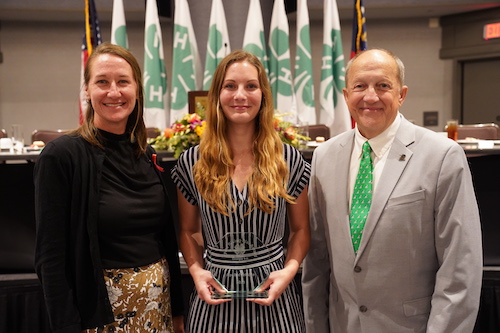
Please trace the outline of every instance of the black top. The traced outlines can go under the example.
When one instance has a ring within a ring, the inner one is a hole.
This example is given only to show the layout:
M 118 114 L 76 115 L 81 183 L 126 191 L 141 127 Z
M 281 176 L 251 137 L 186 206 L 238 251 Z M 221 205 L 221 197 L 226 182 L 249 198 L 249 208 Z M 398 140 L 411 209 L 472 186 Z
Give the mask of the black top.
M 34 168 L 35 194 L 35 210 L 37 226 L 35 258 L 35 269 L 42 283 L 45 301 L 53 333 L 79 333 L 82 329 L 99 327 L 114 321 L 113 314 L 102 272 L 102 263 L 98 235 L 99 198 L 105 154 L 104 150 L 85 141 L 82 137 L 75 135 L 65 135 L 48 143 L 40 155 Z M 184 310 L 183 303 L 180 266 L 175 232 L 169 202 L 165 200 L 166 219 L 164 220 L 165 230 L 161 234 L 161 242 L 165 248 L 165 253 L 169 266 L 171 285 L 170 289 L 173 315 L 182 315 Z M 148 145 L 145 157 L 149 162 L 154 150 Z M 158 177 L 162 177 L 160 171 L 150 162 Z
M 165 225 L 165 202 L 166 198 L 161 181 L 153 166 L 144 155 L 138 158 L 134 155 L 134 146 L 130 142 L 128 135 L 118 135 L 100 130 L 105 151 L 100 192 L 98 228 L 99 243 L 103 268 L 129 268 L 142 266 L 158 261 L 164 254 L 164 249 L 159 241 L 160 235 Z

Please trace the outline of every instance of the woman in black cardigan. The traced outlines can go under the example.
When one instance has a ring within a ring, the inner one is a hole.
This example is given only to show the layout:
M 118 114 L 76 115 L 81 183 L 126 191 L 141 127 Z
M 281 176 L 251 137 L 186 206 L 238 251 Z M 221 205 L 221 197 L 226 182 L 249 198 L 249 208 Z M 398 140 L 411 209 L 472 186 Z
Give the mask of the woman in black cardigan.
M 166 189 L 161 176 L 162 169 L 155 164 L 154 151 L 147 143 L 145 125 L 143 119 L 143 88 L 141 71 L 136 59 L 128 50 L 115 45 L 104 43 L 94 50 L 87 63 L 84 74 L 84 87 L 88 104 L 84 123 L 75 131 L 48 143 L 42 152 L 35 166 L 35 192 L 37 231 L 35 267 L 42 284 L 51 326 L 54 332 L 184 332 L 181 278 L 176 237 Z

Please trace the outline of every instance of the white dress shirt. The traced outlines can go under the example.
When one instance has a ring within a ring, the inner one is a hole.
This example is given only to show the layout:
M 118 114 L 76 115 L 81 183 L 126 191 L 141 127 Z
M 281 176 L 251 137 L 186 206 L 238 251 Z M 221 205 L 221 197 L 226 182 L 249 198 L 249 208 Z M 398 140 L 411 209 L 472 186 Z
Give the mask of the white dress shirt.
M 368 141 L 372 149 L 371 155 L 373 163 L 373 194 L 375 193 L 377 185 L 383 170 L 388 154 L 387 154 L 391 147 L 395 137 L 396 133 L 399 128 L 401 121 L 401 116 L 398 111 L 398 114 L 393 122 L 384 132 L 373 138 L 368 140 L 362 136 L 357 127 L 355 129 L 355 140 L 352 151 L 350 165 L 348 198 L 349 200 L 349 207 L 351 206 L 352 196 L 362 154 L 362 146 L 364 142 Z

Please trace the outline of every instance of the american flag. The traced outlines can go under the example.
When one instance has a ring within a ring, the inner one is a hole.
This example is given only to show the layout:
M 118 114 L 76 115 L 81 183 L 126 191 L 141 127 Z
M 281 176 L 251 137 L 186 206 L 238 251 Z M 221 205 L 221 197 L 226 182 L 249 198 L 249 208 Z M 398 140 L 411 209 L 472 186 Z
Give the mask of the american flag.
M 83 88 L 84 84 L 84 69 L 88 58 L 92 53 L 94 48 L 102 42 L 98 18 L 94 0 L 85 0 L 85 28 L 82 43 L 81 82 L 80 87 L 81 87 L 79 108 L 80 106 L 79 115 L 79 123 L 82 124 L 87 107 L 87 102 Z
M 367 36 L 366 27 L 365 8 L 362 0 L 354 0 L 354 9 L 353 26 L 352 43 L 352 47 L 351 51 L 350 58 L 352 58 L 358 53 L 367 49 Z M 353 129 L 355 126 L 355 122 L 353 118 L 351 118 L 351 125 Z
M 367 49 L 367 36 L 366 27 L 365 8 L 362 0 L 354 0 L 354 7 L 353 28 L 351 58 L 355 56 L 358 53 Z

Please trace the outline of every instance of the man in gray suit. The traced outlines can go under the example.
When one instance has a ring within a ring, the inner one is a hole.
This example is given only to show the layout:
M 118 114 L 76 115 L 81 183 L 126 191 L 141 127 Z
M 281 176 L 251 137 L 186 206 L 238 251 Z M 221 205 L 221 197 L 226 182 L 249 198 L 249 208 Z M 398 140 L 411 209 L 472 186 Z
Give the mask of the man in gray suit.
M 344 96 L 351 114 L 357 125 L 355 129 L 343 133 L 320 145 L 314 153 L 309 193 L 311 216 L 311 248 L 304 262 L 302 279 L 307 331 L 318 333 L 333 332 L 337 333 L 472 332 L 478 311 L 482 274 L 482 254 L 479 215 L 469 168 L 463 149 L 452 140 L 410 123 L 398 112 L 409 90 L 404 84 L 404 64 L 390 51 L 373 49 L 360 53 L 347 64 Z M 370 177 L 367 200 L 369 212 L 361 224 L 351 216 L 351 204 L 358 204 L 353 194 L 362 155 L 367 158 Z M 363 155 L 362 147 L 367 140 L 370 148 Z M 357 229 L 358 235 L 353 235 L 352 229 Z

